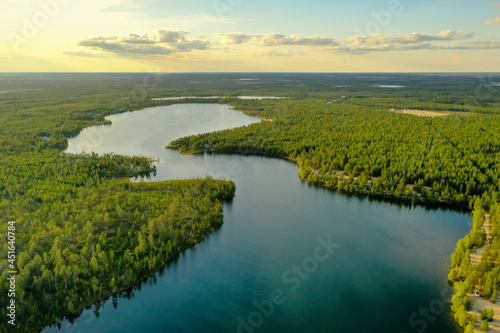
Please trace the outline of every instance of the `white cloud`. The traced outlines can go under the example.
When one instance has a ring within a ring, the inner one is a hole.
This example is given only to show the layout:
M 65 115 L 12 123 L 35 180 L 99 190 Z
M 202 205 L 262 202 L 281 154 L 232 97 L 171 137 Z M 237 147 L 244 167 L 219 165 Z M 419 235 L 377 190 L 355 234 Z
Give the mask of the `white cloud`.
M 473 37 L 473 33 L 464 33 L 460 31 L 458 32 L 456 31 L 446 30 L 438 33 L 436 36 L 439 40 L 461 40 L 468 39 Z
M 82 51 L 75 51 L 77 52 L 69 51 L 64 51 L 63 54 L 65 55 L 81 57 L 87 57 L 91 58 L 98 57 L 104 57 L 106 56 L 101 53 L 98 53 Z
M 175 43 L 185 41 L 189 32 L 179 31 L 173 31 L 159 30 L 158 32 L 151 35 L 150 37 L 153 41 L 158 42 L 171 43 Z
M 331 38 L 323 38 L 314 36 L 310 37 L 301 37 L 293 35 L 288 36 L 280 34 L 247 35 L 240 33 L 229 33 L 225 34 L 217 34 L 216 37 L 221 40 L 221 44 L 252 44 L 264 46 L 291 45 L 314 45 L 319 46 L 332 45 L 335 41 Z
M 289 50 L 282 51 L 276 50 L 272 50 L 261 54 L 260 56 L 271 57 L 288 57 L 293 56 L 297 53 L 305 53 L 303 52 L 296 52 Z
M 430 49 L 440 47 L 431 42 L 450 41 L 460 41 L 472 38 L 473 34 L 469 33 L 465 33 L 458 31 L 447 30 L 439 32 L 435 35 L 428 35 L 415 32 L 403 35 L 385 35 L 381 34 L 369 36 L 354 36 L 341 40 L 336 40 L 332 38 L 327 38 L 315 36 L 303 37 L 292 35 L 288 36 L 280 34 L 269 34 L 249 35 L 238 32 L 232 33 L 217 34 L 216 37 L 221 44 L 240 45 L 281 46 L 291 46 L 295 45 L 302 46 L 309 46 L 324 47 L 333 50 L 354 53 L 365 53 L 379 51 Z
M 495 24 L 500 25 L 500 16 L 497 16 L 497 17 L 490 19 L 489 18 L 486 22 L 486 24 Z
M 97 51 L 118 54 L 125 57 L 141 57 L 151 55 L 167 55 L 180 52 L 189 52 L 193 50 L 205 50 L 209 48 L 209 42 L 201 40 L 192 40 L 187 37 L 189 33 L 182 31 L 172 31 L 161 30 L 152 34 L 145 34 L 141 35 L 135 34 L 131 34 L 121 37 L 99 37 L 80 41 L 78 45 Z M 69 55 L 78 55 L 78 52 L 74 52 Z
M 486 39 L 484 40 L 475 41 L 462 45 L 466 48 L 471 49 L 499 49 L 500 47 L 500 41 L 498 40 Z
M 469 39 L 473 37 L 473 34 L 453 31 L 449 30 L 444 30 L 435 35 L 428 35 L 415 32 L 403 35 L 384 35 L 380 34 L 371 36 L 353 36 L 340 41 L 336 49 L 343 52 L 364 53 L 379 51 L 408 50 L 427 49 L 440 48 L 440 46 L 433 44 L 433 42 L 448 41 L 459 41 Z
M 220 39 L 222 44 L 243 44 L 248 42 L 252 37 L 238 32 L 234 33 L 221 33 L 216 35 L 216 38 Z
M 313 47 L 322 50 L 353 54 L 364 54 L 374 52 L 382 52 L 412 50 L 428 50 L 491 49 L 500 48 L 499 41 L 489 40 L 469 41 L 474 34 L 459 31 L 445 30 L 433 35 L 414 32 L 402 35 L 386 35 L 380 34 L 369 36 L 353 36 L 340 40 L 316 36 L 303 37 L 294 35 L 272 34 L 260 34 L 252 35 L 239 32 L 216 34 L 213 43 L 206 40 L 188 38 L 191 33 L 184 31 L 175 31 L 159 30 L 151 34 L 131 34 L 120 37 L 99 37 L 80 41 L 79 45 L 95 51 L 107 54 L 115 54 L 125 57 L 142 57 L 154 55 L 158 56 L 185 53 L 197 50 L 210 50 L 211 46 L 220 45 L 244 46 L 251 45 L 269 48 L 274 47 L 294 47 L 293 50 L 274 49 L 259 55 L 277 57 L 292 56 L 300 52 L 295 48 L 302 47 Z M 79 55 L 74 52 L 70 55 Z M 217 49 L 212 47 L 212 51 Z M 443 42 L 452 42 L 447 44 Z

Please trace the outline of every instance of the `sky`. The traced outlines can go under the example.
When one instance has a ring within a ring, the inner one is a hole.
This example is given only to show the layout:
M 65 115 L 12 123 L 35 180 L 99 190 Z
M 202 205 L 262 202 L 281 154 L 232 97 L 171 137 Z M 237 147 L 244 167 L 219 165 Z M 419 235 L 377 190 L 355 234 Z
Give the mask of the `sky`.
M 0 0 L 0 72 L 491 72 L 500 72 L 500 2 L 477 0 L 358 0 L 344 1 L 328 0 L 288 1 L 266 0 Z

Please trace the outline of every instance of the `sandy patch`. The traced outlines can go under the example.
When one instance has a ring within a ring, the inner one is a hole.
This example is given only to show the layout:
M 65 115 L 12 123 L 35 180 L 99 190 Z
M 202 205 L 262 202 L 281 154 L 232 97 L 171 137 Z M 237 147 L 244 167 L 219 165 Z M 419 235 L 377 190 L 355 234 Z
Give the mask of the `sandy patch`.
M 478 297 L 473 294 L 468 294 L 469 299 L 471 303 L 471 309 L 467 313 L 478 315 L 478 319 L 480 319 L 479 315 L 479 311 L 481 310 L 493 308 L 494 314 L 493 321 L 489 323 L 489 332 L 500 332 L 500 304 L 496 303 L 493 303 L 488 299 L 482 297 Z M 486 213 L 485 218 L 483 225 L 487 237 L 486 242 L 484 246 L 479 248 L 474 252 L 470 254 L 471 264 L 473 265 L 477 265 L 480 263 L 482 256 L 483 248 L 491 244 L 492 237 L 491 234 L 491 228 L 490 215 Z M 475 324 L 475 329 L 479 331 L 480 326 L 480 322 Z M 476 286 L 475 291 L 479 291 L 479 286 Z
M 500 332 L 500 304 L 496 303 L 492 303 L 487 299 L 481 297 L 477 297 L 469 294 L 469 298 L 471 302 L 471 310 L 467 312 L 471 314 L 477 314 L 479 322 L 475 324 L 475 329 L 479 331 L 480 325 L 480 319 L 479 310 L 488 309 L 493 308 L 494 314 L 493 321 L 489 322 L 489 332 Z
M 398 113 L 409 114 L 418 116 L 423 117 L 434 117 L 451 116 L 452 114 L 450 113 L 434 111 L 412 110 L 414 109 L 390 109 L 390 111 Z

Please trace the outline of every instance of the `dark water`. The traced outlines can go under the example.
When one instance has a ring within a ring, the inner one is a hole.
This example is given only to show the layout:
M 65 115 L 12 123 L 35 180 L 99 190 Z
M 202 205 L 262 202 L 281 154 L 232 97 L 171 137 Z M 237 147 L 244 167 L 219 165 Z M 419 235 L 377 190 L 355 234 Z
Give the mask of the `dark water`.
M 44 332 L 342 332 L 458 332 L 451 318 L 449 308 L 450 291 L 445 283 L 450 256 L 457 241 L 470 230 L 470 216 L 442 209 L 435 210 L 356 197 L 310 185 L 300 181 L 295 163 L 272 158 L 225 155 L 186 156 L 162 148 L 171 140 L 187 134 L 249 124 L 256 120 L 224 106 L 201 104 L 183 104 L 145 110 L 112 117 L 114 125 L 88 129 L 71 141 L 69 151 L 78 151 L 90 142 L 97 153 L 110 152 L 149 155 L 160 158 L 156 180 L 186 178 L 208 174 L 233 178 L 237 187 L 236 197 L 224 206 L 224 225 L 193 248 L 186 251 L 151 278 L 101 305 L 97 312 L 95 305 L 72 323 L 62 321 L 62 330 L 47 327 Z

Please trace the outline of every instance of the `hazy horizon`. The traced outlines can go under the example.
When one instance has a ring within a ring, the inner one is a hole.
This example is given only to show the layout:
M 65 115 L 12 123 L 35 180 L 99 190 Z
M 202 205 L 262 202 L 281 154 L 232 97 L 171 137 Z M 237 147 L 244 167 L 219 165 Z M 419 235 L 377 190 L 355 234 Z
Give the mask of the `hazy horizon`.
M 486 1 L 472 2 L 464 0 L 445 1 L 427 0 L 420 1 L 386 0 L 349 2 L 316 0 L 307 2 L 289 1 L 285 4 L 274 0 L 213 0 L 209 1 L 189 0 L 181 2 L 170 0 L 109 0 L 104 2 L 96 0 L 29 0 L 21 1 L 7 0 L 0 3 L 0 72 L 242 72 L 323 72 L 374 73 L 443 72 L 498 72 L 500 53 L 500 2 Z

